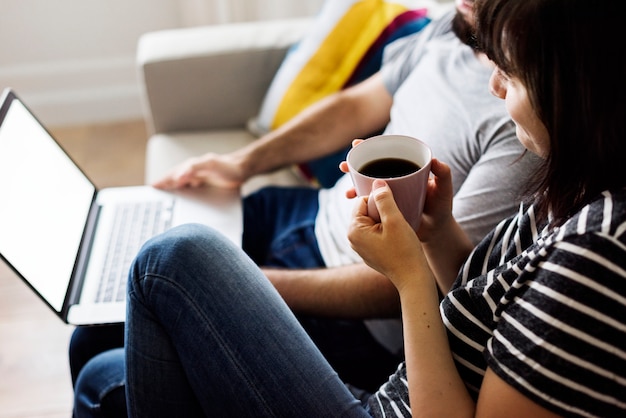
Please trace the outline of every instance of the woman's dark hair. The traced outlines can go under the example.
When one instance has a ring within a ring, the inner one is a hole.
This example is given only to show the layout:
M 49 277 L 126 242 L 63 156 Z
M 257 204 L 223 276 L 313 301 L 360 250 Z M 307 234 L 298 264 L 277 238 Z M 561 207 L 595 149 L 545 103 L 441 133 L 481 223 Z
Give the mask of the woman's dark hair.
M 475 4 L 476 35 L 479 48 L 506 74 L 521 80 L 527 90 L 531 104 L 548 131 L 550 138 L 550 152 L 541 171 L 536 175 L 530 191 L 535 193 L 540 214 L 545 217 L 550 210 L 554 217 L 552 225 L 559 225 L 604 190 L 622 188 L 626 183 L 626 50 L 620 42 L 624 33 L 619 0 L 596 0 L 592 2 L 580 0 L 477 0 Z

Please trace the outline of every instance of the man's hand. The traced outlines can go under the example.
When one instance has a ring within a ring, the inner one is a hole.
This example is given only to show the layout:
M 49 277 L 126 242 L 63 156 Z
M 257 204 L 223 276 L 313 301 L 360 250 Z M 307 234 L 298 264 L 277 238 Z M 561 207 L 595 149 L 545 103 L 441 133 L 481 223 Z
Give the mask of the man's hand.
M 161 179 L 153 183 L 153 186 L 160 189 L 175 189 L 189 187 L 211 186 L 234 189 L 239 187 L 245 180 L 242 170 L 236 159 L 231 154 L 222 154 L 208 153 L 202 156 L 190 158 L 178 166 L 173 169 Z

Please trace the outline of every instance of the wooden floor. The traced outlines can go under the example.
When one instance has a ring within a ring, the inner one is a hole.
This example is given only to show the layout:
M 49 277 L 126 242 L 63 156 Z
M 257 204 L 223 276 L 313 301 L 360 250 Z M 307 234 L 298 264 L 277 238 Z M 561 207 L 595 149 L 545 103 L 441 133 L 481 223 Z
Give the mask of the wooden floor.
M 21 281 L 4 263 L 0 262 L 0 418 L 70 418 L 73 396 L 67 357 L 68 342 L 73 328 L 65 324 L 48 309 Z M 52 132 L 66 150 L 98 187 L 143 184 L 144 154 L 147 135 L 143 121 L 130 121 L 104 125 L 52 128 Z

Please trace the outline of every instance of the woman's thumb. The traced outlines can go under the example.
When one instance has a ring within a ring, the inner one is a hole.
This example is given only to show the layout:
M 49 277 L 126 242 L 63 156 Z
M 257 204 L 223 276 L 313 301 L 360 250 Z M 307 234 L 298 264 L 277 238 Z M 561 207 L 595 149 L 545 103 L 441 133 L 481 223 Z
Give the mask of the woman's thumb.
M 368 205 L 368 215 L 378 222 L 387 215 L 393 213 L 394 209 L 397 210 L 395 203 L 392 192 L 385 180 L 377 179 L 372 184 L 372 191 L 370 195 L 370 205 Z

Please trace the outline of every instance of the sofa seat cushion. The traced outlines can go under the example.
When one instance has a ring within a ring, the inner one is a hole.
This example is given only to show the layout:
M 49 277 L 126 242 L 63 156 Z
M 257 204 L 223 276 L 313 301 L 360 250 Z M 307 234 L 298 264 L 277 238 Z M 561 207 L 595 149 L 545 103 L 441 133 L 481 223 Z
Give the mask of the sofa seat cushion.
M 238 149 L 255 140 L 254 136 L 244 129 L 239 130 L 190 132 L 179 132 L 163 134 L 156 134 L 150 137 L 147 144 L 145 174 L 146 182 L 150 184 L 159 179 L 176 166 L 189 158 L 202 155 L 208 152 L 225 153 Z M 241 191 L 244 196 L 266 185 L 293 186 L 310 185 L 307 181 L 300 176 L 295 168 L 289 167 L 275 172 L 257 176 L 252 178 L 243 185 Z

